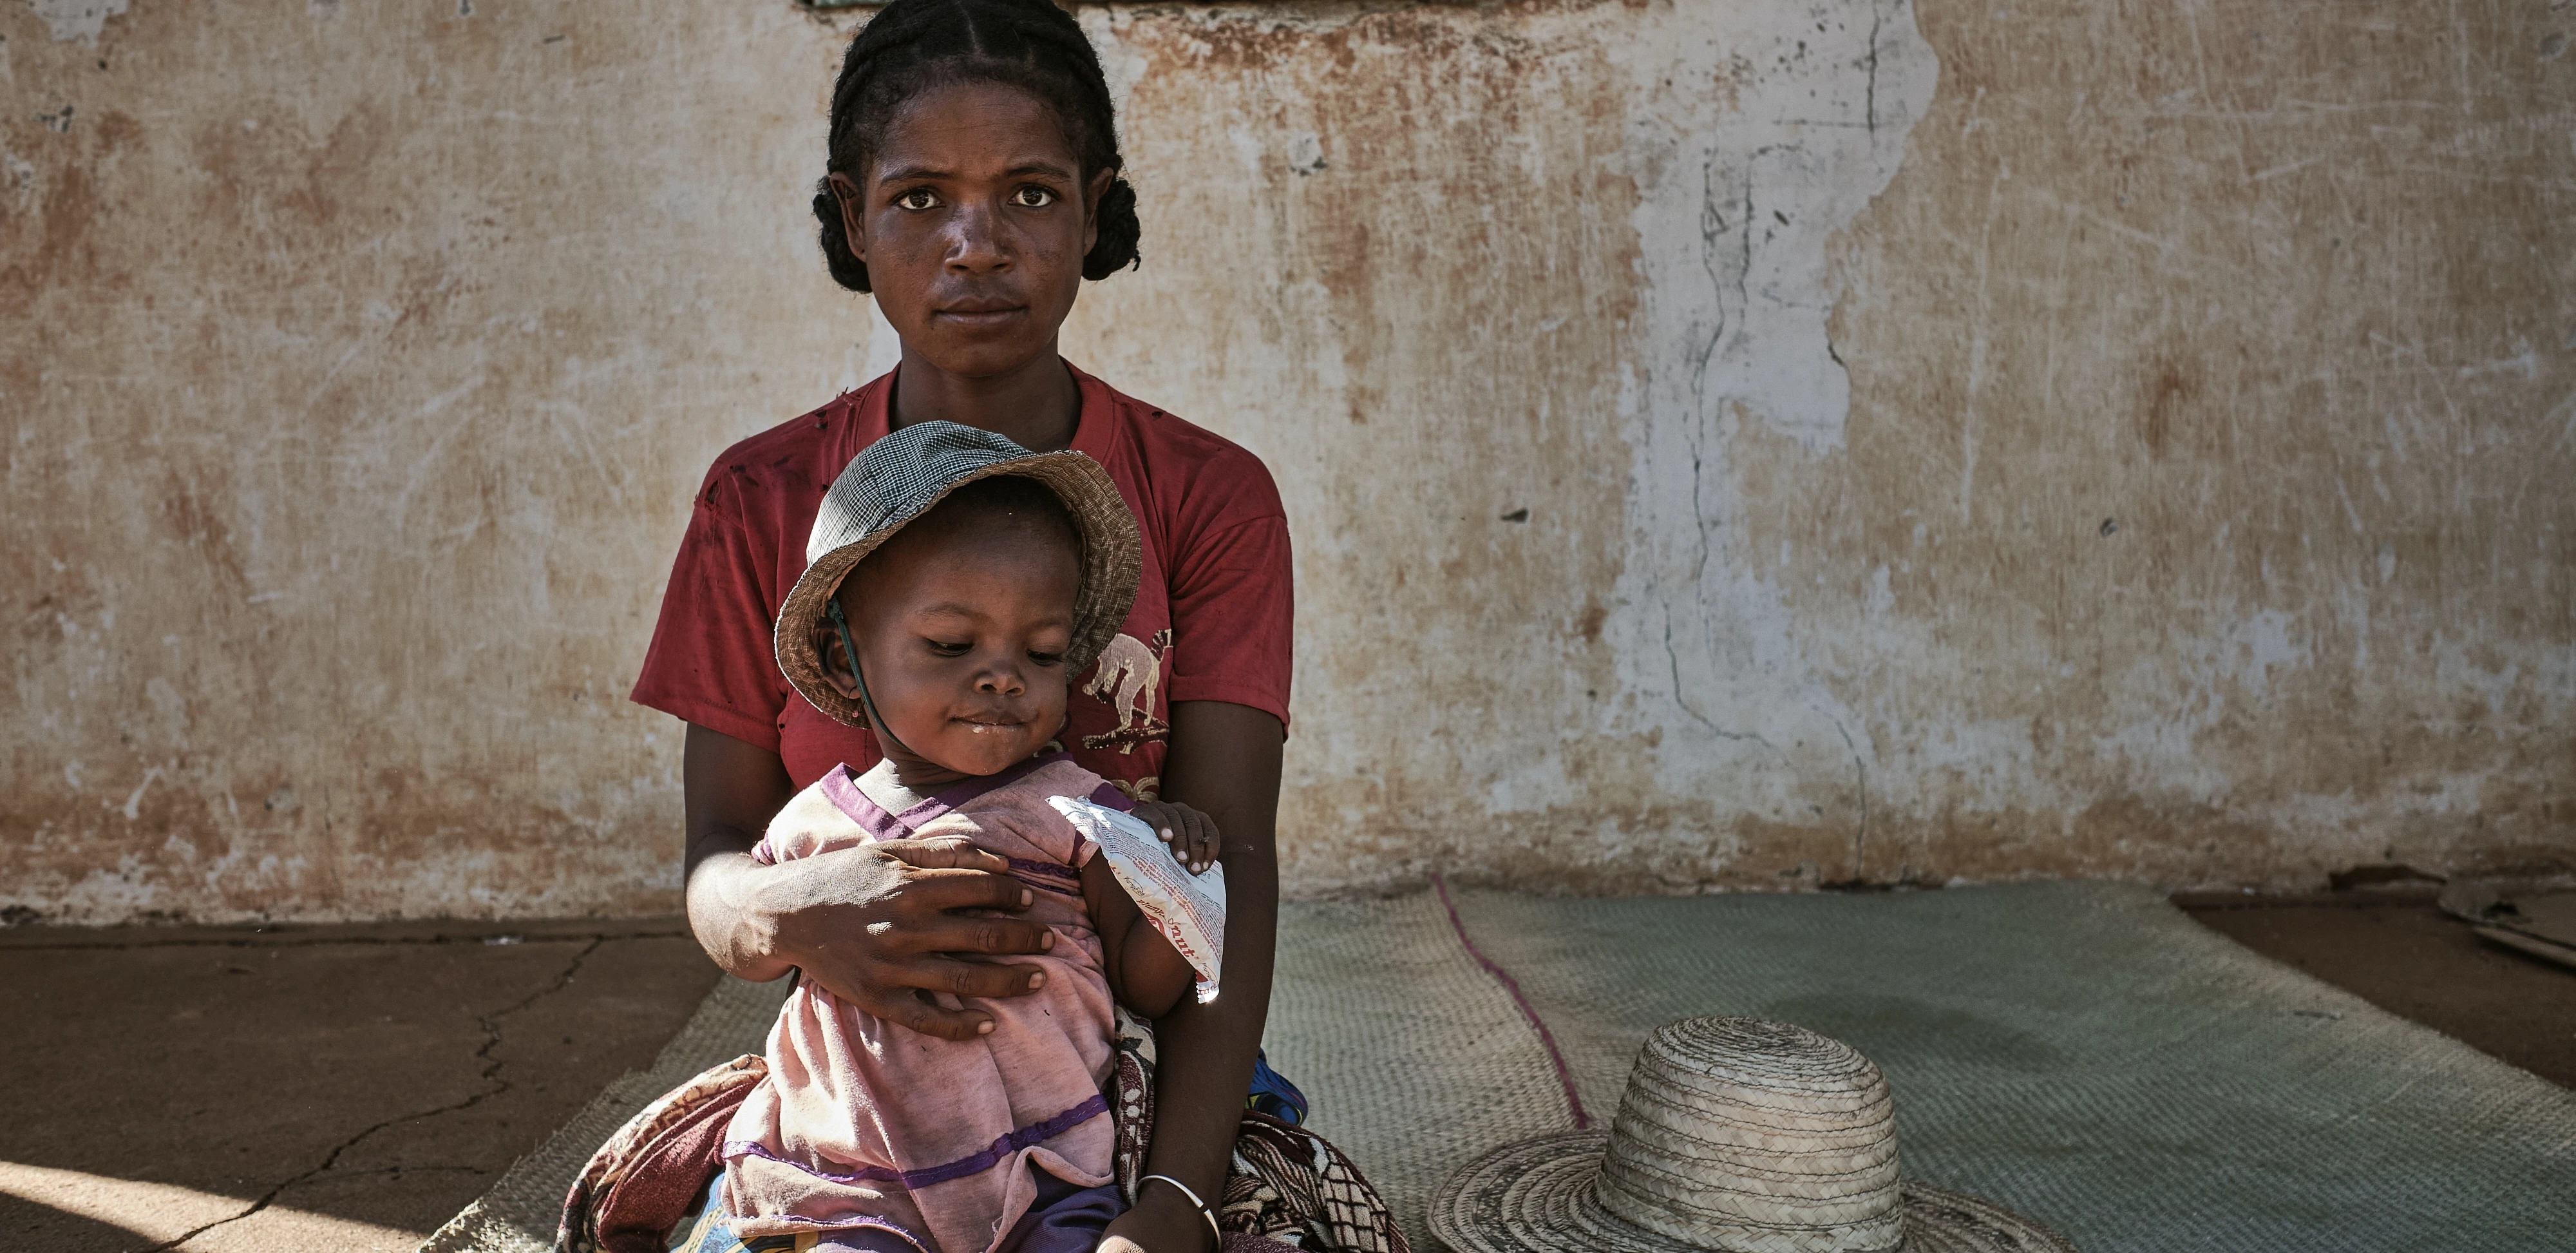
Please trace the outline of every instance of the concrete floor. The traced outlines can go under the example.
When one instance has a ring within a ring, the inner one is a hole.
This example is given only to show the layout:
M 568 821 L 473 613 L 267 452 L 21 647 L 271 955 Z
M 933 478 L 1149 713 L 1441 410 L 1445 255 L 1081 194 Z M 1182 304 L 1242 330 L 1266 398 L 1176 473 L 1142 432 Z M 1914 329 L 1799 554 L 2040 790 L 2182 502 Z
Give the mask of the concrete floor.
M 2482 940 L 2465 924 L 2441 912 L 2425 894 L 2351 892 L 2291 900 L 2185 897 L 2176 901 L 2202 923 L 2264 954 L 2345 989 L 2393 1013 L 2436 1028 L 2473 1047 L 2561 1085 L 2576 1087 L 2576 971 Z
M 25 1100 L 0 1126 L 0 1248 L 62 1250 L 409 1250 L 584 1104 L 613 1076 L 646 1065 L 712 985 L 717 973 L 676 920 L 619 923 L 423 924 L 266 930 L 17 928 L 0 935 L 0 1072 Z
M 269 929 L 0 929 L 0 1073 L 23 1098 L 17 1117 L 0 1121 L 0 1246 L 63 1253 L 157 1249 L 198 1251 L 308 1248 L 405 1253 L 622 1072 L 644 1066 L 712 986 L 716 973 L 675 919 L 623 923 L 423 924 Z M 2486 945 L 2421 899 L 2356 895 L 2293 901 L 2185 899 L 2196 918 L 2252 947 L 2561 1084 L 2576 1085 L 2576 973 Z

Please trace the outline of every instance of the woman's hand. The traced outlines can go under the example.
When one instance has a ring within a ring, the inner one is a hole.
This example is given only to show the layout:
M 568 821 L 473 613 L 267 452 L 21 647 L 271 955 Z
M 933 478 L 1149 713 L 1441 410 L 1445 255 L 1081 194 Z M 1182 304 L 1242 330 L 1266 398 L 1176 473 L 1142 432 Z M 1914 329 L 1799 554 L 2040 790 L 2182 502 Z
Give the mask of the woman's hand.
M 1168 846 L 1176 860 L 1190 869 L 1193 874 L 1202 874 L 1220 860 L 1222 850 L 1221 837 L 1216 824 L 1208 815 L 1186 804 L 1173 801 L 1139 801 L 1131 812 L 1133 816 L 1147 823 Z
M 949 1040 L 968 1039 L 993 1029 L 991 1015 L 977 1008 L 944 1009 L 931 994 L 996 998 L 1024 995 L 1043 985 L 1040 968 L 964 959 L 959 954 L 1004 955 L 1046 952 L 1057 938 L 1051 928 L 1021 919 L 956 913 L 960 910 L 1019 910 L 1030 904 L 1031 891 L 1008 873 L 1008 863 L 960 836 L 875 844 L 761 868 L 764 880 L 753 889 L 749 922 L 768 933 L 767 949 L 835 997 L 881 1019 Z
M 1022 919 L 957 913 L 962 910 L 1019 910 L 1029 902 L 1029 889 L 1007 873 L 1007 863 L 956 838 L 878 844 L 764 867 L 748 855 L 768 823 L 795 792 L 776 753 L 694 724 L 687 730 L 684 771 L 688 839 L 686 903 L 692 930 L 712 958 L 728 972 L 753 981 L 776 979 L 796 967 L 828 993 L 885 1020 L 948 1039 L 969 1039 L 991 1029 L 991 1015 L 973 1008 L 946 1010 L 931 994 L 1000 998 L 1027 994 L 1044 978 L 1039 968 L 971 959 L 1043 952 L 1055 942 L 1052 929 Z
M 1121 1214 L 1108 1225 L 1097 1253 L 1199 1253 L 1219 1247 L 1203 1214 L 1170 1186 L 1148 1186 L 1142 1190 L 1137 1205 Z

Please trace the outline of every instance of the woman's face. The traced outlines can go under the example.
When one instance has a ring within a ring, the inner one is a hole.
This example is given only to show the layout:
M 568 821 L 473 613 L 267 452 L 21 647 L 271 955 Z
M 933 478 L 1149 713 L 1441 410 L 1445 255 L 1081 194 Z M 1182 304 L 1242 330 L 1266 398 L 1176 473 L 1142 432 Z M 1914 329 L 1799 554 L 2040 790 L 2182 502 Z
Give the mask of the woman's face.
M 886 126 L 863 181 L 831 175 L 853 252 L 867 267 L 874 298 L 912 358 L 964 378 L 995 378 L 1055 350 L 1057 330 L 1077 298 L 1082 260 L 1095 241 L 1094 210 L 1115 172 L 1100 170 L 1088 183 L 1053 111 L 1026 91 L 993 83 L 968 83 L 926 90 L 905 105 Z

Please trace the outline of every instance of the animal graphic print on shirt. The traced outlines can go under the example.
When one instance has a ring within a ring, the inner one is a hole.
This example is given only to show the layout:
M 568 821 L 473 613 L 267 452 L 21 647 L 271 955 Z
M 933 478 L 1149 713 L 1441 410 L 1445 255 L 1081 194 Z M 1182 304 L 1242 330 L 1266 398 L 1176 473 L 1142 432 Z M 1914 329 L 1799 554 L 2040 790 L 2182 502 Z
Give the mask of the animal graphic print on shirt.
M 1137 744 L 1167 740 L 1170 725 L 1154 714 L 1165 661 L 1172 643 L 1172 631 L 1165 629 L 1154 633 L 1152 647 L 1124 633 L 1115 636 L 1104 650 L 1082 692 L 1111 706 L 1119 720 L 1114 730 L 1081 738 L 1083 747 L 1095 750 L 1115 747 L 1121 754 L 1131 754 Z

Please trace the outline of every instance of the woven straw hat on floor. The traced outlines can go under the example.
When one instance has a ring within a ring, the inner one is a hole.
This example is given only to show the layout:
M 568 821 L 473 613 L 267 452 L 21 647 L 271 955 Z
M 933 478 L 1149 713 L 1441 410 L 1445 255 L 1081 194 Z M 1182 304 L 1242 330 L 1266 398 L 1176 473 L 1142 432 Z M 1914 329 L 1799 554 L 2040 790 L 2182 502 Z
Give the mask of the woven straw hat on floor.
M 828 603 L 852 568 L 903 528 L 966 483 L 1001 476 L 1027 477 L 1049 488 L 1065 505 L 1083 541 L 1083 571 L 1076 599 L 1074 628 L 1064 661 L 1068 675 L 1079 675 L 1105 650 L 1132 607 L 1141 573 L 1141 542 L 1134 517 L 1107 471 L 1082 452 L 1031 453 L 1000 434 L 944 421 L 926 421 L 897 428 L 852 460 L 825 493 L 809 536 L 808 565 L 779 610 L 774 633 L 775 656 L 783 674 L 819 711 L 849 726 L 869 725 L 861 701 L 843 696 L 827 681 L 814 634 Z
M 1507 1146 L 1478 1158 L 1442 1184 L 1429 1214 L 1433 1233 L 1458 1253 L 1888 1253 L 2075 1253 L 2070 1243 L 2040 1225 L 1981 1200 L 1899 1179 L 1891 1094 L 1877 1067 L 1847 1045 L 1799 1027 L 1745 1018 L 1694 1018 L 1666 1025 L 1651 1036 L 1632 1072 L 1611 1131 L 1560 1134 Z

